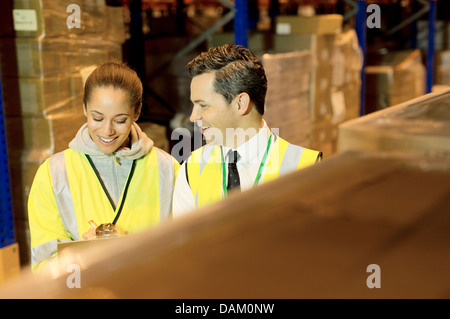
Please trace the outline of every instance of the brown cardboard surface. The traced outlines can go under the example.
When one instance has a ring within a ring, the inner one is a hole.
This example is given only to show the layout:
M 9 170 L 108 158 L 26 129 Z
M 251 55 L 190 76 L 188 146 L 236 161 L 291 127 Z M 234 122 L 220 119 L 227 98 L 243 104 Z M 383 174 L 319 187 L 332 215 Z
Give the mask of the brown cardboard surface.
M 338 147 L 339 151 L 358 150 L 368 150 L 380 152 L 400 152 L 410 154 L 450 154 L 450 148 L 450 88 L 428 94 L 405 102 L 401 104 L 384 109 L 344 123 L 339 126 L 339 138 Z
M 10 280 L 19 276 L 20 274 L 19 250 L 18 243 L 15 243 L 10 245 L 0 248 L 0 285 L 1 285 Z
M 336 34 L 341 32 L 342 28 L 343 16 L 338 14 L 327 14 L 323 15 L 318 15 L 310 17 L 304 17 L 288 15 L 278 15 L 275 17 L 276 29 L 276 34 Z
M 314 166 L 285 176 L 246 192 L 241 193 L 179 219 L 159 226 L 137 235 L 130 235 L 117 242 L 106 242 L 100 247 L 72 255 L 72 259 L 81 267 L 82 289 L 66 289 L 67 272 L 65 268 L 53 269 L 50 281 L 44 272 L 40 278 L 24 278 L 0 289 L 0 296 L 19 297 L 72 298 L 100 298 L 106 294 L 115 298 L 350 298 L 376 299 L 381 298 L 449 298 L 450 281 L 446 275 L 450 263 L 450 255 L 447 249 L 450 239 L 446 226 L 449 221 L 447 210 L 450 196 L 450 161 L 448 157 L 411 156 L 365 152 L 348 152 L 333 156 Z M 380 266 L 381 288 L 369 288 L 367 267 L 373 264 Z
M 309 147 L 311 135 L 309 92 L 311 71 L 311 55 L 309 51 L 304 51 L 300 52 L 296 52 L 272 54 L 265 54 L 262 59 L 266 72 L 268 83 L 268 90 L 266 98 L 266 106 L 264 118 L 271 129 L 279 129 L 279 135 L 283 138 L 291 143 L 305 147 Z
M 377 55 L 369 57 L 365 71 L 366 77 L 366 114 L 389 107 L 409 100 L 422 95 L 425 93 L 425 68 L 421 60 L 421 54 L 419 50 L 402 50 L 390 52 L 385 55 Z

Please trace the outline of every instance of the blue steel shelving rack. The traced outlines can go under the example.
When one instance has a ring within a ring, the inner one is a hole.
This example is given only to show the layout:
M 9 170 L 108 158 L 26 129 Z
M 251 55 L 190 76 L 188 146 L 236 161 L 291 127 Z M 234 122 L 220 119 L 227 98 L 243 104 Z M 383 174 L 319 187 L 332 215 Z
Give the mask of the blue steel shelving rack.
M 249 27 L 248 4 L 248 0 L 235 0 L 235 9 L 234 26 L 235 44 L 242 45 L 248 48 L 248 31 Z
M 355 10 L 348 15 L 346 15 L 344 19 L 348 19 L 354 14 L 356 14 L 355 28 L 360 46 L 363 56 L 363 64 L 361 72 L 361 84 L 360 107 L 360 114 L 361 116 L 365 114 L 365 103 L 364 99 L 365 93 L 365 73 L 366 51 L 366 20 L 367 0 L 356 0 Z M 423 1 L 419 1 L 425 5 L 421 11 L 425 12 L 428 11 L 428 45 L 427 52 L 426 75 L 426 93 L 430 93 L 432 90 L 433 77 L 434 61 L 434 40 L 435 32 L 436 8 L 437 0 L 430 0 L 427 2 Z M 408 20 L 401 23 L 396 27 L 394 27 L 391 33 L 405 26 L 409 23 L 412 23 L 422 15 L 420 12 L 417 16 L 411 16 Z M 346 0 L 346 2 L 352 4 L 352 0 Z
M 15 241 L 12 206 L 11 195 L 10 178 L 8 162 L 5 128 L 5 123 L 3 107 L 3 101 L 1 79 L 0 80 L 0 248 L 13 244 Z
M 430 93 L 432 90 L 433 77 L 434 61 L 434 44 L 435 28 L 436 12 L 436 8 L 437 0 L 430 0 L 429 7 L 429 12 L 428 33 L 428 37 L 427 60 L 427 70 L 426 89 L 426 93 Z
M 363 62 L 361 71 L 360 114 L 361 116 L 365 114 L 365 74 L 366 52 L 366 34 L 367 0 L 344 0 L 355 7 L 353 11 L 345 15 L 345 20 L 356 14 L 355 29 L 363 56 Z M 428 9 L 429 16 L 427 60 L 426 67 L 426 93 L 430 93 L 432 89 L 434 62 L 434 38 L 435 30 L 434 28 L 436 16 L 436 6 L 437 0 L 429 0 L 429 2 L 419 1 L 425 5 L 421 11 L 426 12 Z M 235 43 L 248 47 L 248 14 L 247 1 L 243 0 L 235 0 L 235 8 L 234 25 Z M 416 16 L 412 16 L 406 21 L 398 26 L 397 30 L 418 19 L 422 14 Z

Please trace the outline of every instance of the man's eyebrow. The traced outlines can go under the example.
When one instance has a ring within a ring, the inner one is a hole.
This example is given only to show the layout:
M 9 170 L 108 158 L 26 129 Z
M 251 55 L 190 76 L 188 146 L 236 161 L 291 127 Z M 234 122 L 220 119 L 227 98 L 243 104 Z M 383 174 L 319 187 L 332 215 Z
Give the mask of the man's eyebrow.
M 205 102 L 205 101 L 201 99 L 196 99 L 198 100 L 194 100 L 193 103 L 196 103 Z

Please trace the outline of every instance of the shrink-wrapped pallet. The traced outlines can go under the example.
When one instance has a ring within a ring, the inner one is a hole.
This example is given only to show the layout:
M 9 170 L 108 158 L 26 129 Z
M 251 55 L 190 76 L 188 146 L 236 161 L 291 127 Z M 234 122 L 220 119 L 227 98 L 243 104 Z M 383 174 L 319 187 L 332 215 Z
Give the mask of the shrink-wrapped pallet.
M 39 276 L 24 273 L 21 278 L 0 288 L 0 298 L 76 298 L 245 299 L 356 298 L 360 299 L 397 298 L 449 298 L 450 280 L 447 275 L 450 264 L 450 236 L 446 226 L 450 221 L 448 211 L 450 203 L 450 157 L 402 156 L 361 152 L 349 152 L 336 155 L 302 171 L 297 171 L 174 220 L 153 227 L 142 233 L 128 236 L 112 241 L 101 241 L 96 247 L 62 257 Z M 74 282 L 76 268 L 82 288 L 68 289 Z
M 280 136 L 291 143 L 305 147 L 310 147 L 311 133 L 310 106 L 308 97 L 310 87 L 311 65 L 311 55 L 309 51 L 304 51 L 300 52 L 296 52 L 272 54 L 264 54 L 262 59 L 268 82 L 268 89 L 266 97 L 266 108 L 264 113 L 264 117 L 270 128 L 278 130 Z
M 396 152 L 414 154 L 427 154 L 431 155 L 450 154 L 450 89 L 446 88 L 420 97 L 364 116 L 344 123 L 339 126 L 338 152 L 353 150 L 366 150 L 378 152 Z
M 406 101 L 425 94 L 425 68 L 422 62 L 420 50 L 405 50 L 403 51 L 393 51 L 383 55 L 369 56 L 365 69 L 366 81 L 365 114 L 369 113 L 389 107 Z

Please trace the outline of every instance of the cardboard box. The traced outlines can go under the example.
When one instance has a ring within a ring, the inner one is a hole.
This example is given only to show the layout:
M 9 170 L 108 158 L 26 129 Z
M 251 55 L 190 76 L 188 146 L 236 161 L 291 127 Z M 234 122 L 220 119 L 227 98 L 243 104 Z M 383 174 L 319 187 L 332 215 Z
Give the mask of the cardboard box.
M 342 152 L 350 150 L 365 150 L 377 152 L 386 152 L 427 155 L 441 155 L 450 154 L 450 88 L 430 93 L 394 106 L 368 114 L 357 119 L 351 120 L 339 125 L 339 132 L 338 151 Z
M 446 51 L 441 51 L 435 52 L 436 61 L 435 66 L 435 79 L 434 83 L 440 85 L 449 85 L 450 87 L 450 50 L 444 50 Z
M 403 50 L 390 52 L 385 55 L 372 55 L 368 57 L 365 70 L 366 80 L 366 99 L 365 104 L 366 108 L 365 113 L 369 113 L 389 107 L 422 95 L 425 93 L 425 68 L 422 63 L 421 58 L 421 54 L 419 50 Z
M 110 237 L 104 237 L 93 239 L 87 240 L 65 241 L 58 242 L 57 245 L 58 254 L 62 254 L 65 253 L 69 254 L 79 250 L 80 249 L 84 250 L 84 249 L 95 246 L 100 243 L 104 243 L 105 239 L 107 241 L 114 240 L 118 240 L 122 238 L 121 236 L 114 236 Z
M 8 39 L 0 39 L 0 43 L 1 61 L 0 65 L 3 76 L 14 77 L 46 77 L 65 74 L 68 65 L 66 49 L 68 44 L 65 39 L 57 38 L 12 38 Z
M 122 61 L 122 48 L 121 44 L 107 40 L 101 38 L 103 37 L 96 35 L 98 36 L 92 37 L 70 39 L 67 50 L 68 58 L 68 69 L 69 73 L 73 73 L 80 72 L 85 67 L 99 64 L 110 58 L 114 58 Z
M 266 98 L 266 106 L 264 118 L 271 129 L 278 129 L 281 137 L 291 143 L 305 147 L 309 147 L 311 135 L 311 129 L 309 95 L 311 71 L 312 66 L 311 61 L 311 53 L 308 51 L 268 54 L 263 55 L 262 60 L 268 81 L 268 90 Z
M 278 15 L 275 17 L 276 29 L 276 34 L 324 34 L 337 34 L 341 32 L 343 20 L 343 16 L 338 14 L 327 14 L 325 15 L 318 15 L 310 17 L 306 17 L 287 15 Z
M 41 116 L 50 110 L 62 107 L 72 94 L 71 89 L 69 74 L 58 75 L 58 76 L 34 78 L 21 77 L 17 78 L 11 77 L 4 77 L 2 83 L 4 90 L 3 98 L 4 102 L 5 116 Z
M 62 0 L 58 1 L 44 0 L 14 0 L 14 4 L 12 13 L 13 17 L 13 27 L 15 31 L 15 37 L 22 37 L 32 38 L 43 37 L 69 37 L 98 34 L 105 35 L 107 26 L 105 16 L 105 1 L 84 1 Z M 72 4 L 77 4 L 80 8 L 80 27 L 69 28 L 67 19 L 72 15 L 73 11 L 67 12 L 68 6 Z
M 19 248 L 18 244 L 15 243 L 10 245 L 0 248 L 0 285 L 4 284 L 7 281 L 11 279 L 19 276 L 20 272 L 20 267 Z
M 127 38 L 127 33 L 125 28 L 124 13 L 125 15 L 123 6 L 115 6 L 105 5 L 105 18 L 107 26 L 106 27 L 106 33 L 105 38 L 111 41 L 119 43 L 124 43 Z
M 311 148 L 315 150 L 323 152 L 323 158 L 325 159 L 330 157 L 336 153 L 337 145 L 337 126 L 333 124 L 328 120 L 312 122 L 311 131 Z
M 248 48 L 254 52 L 266 52 L 272 49 L 271 42 L 272 34 L 263 32 L 257 32 L 251 31 L 248 35 Z M 208 48 L 219 46 L 227 43 L 234 44 L 235 42 L 234 33 L 230 32 L 223 32 L 219 33 L 214 33 L 212 36 L 208 37 Z
M 82 104 L 76 109 L 73 108 L 74 104 L 72 97 L 64 101 L 59 107 L 41 116 L 5 117 L 5 126 L 8 148 L 12 150 L 26 150 L 37 149 L 50 154 L 65 149 L 70 141 L 75 135 L 78 130 L 86 121 L 85 117 L 82 110 Z
M 174 222 L 163 224 L 135 236 L 128 236 L 122 240 L 105 242 L 105 246 L 79 255 L 78 260 L 87 260 L 88 264 L 82 268 L 82 289 L 67 289 L 68 271 L 63 268 L 45 277 L 28 276 L 11 286 L 0 290 L 0 298 L 52 298 L 61 299 L 80 298 L 85 299 L 102 297 L 171 299 L 180 298 L 265 298 L 306 299 L 310 298 L 367 299 L 433 299 L 448 298 L 450 283 L 448 272 L 450 265 L 450 235 L 448 231 L 450 198 L 450 157 L 397 156 L 367 152 L 347 152 L 333 157 L 309 168 L 289 174 L 200 210 Z M 381 288 L 370 287 L 374 273 L 368 266 L 379 265 Z
M 271 37 L 259 37 L 259 42 L 252 46 L 256 48 L 271 48 L 268 55 L 307 52 L 311 55 L 311 68 L 310 75 L 306 76 L 306 71 L 296 68 L 296 72 L 288 72 L 293 69 L 275 64 L 264 63 L 269 84 L 266 102 L 268 106 L 266 111 L 265 118 L 271 126 L 275 125 L 291 137 L 290 132 L 298 132 L 298 128 L 294 130 L 281 128 L 292 125 L 291 121 L 299 116 L 293 109 L 286 113 L 296 115 L 289 118 L 282 111 L 277 114 L 271 113 L 286 108 L 278 105 L 289 104 L 292 98 L 297 92 L 307 87 L 308 101 L 304 101 L 304 96 L 297 103 L 297 107 L 309 103 L 310 122 L 305 126 L 311 134 L 316 135 L 308 138 L 308 143 L 313 143 L 311 140 L 329 155 L 336 151 L 336 134 L 331 134 L 332 131 L 337 132 L 337 124 L 359 116 L 362 60 L 362 53 L 359 47 L 356 32 L 352 29 L 338 34 L 322 34 L 318 33 L 300 34 L 276 34 Z M 225 43 L 232 43 L 232 35 L 218 35 L 213 36 L 212 44 L 217 45 Z M 304 135 L 292 136 L 292 141 L 301 141 L 305 142 Z M 296 120 L 296 125 L 300 126 L 304 122 Z M 276 68 L 283 69 L 283 72 L 278 72 Z M 296 83 L 296 85 L 287 85 L 287 83 Z M 316 128 L 310 128 L 317 122 Z M 309 77 L 309 84 L 304 83 Z M 253 49 L 250 41 L 249 48 Z M 273 108 L 271 104 L 277 105 Z
M 434 48 L 435 52 L 439 50 L 450 50 L 450 23 L 447 18 L 447 20 L 436 20 L 434 23 Z M 417 22 L 417 48 L 423 52 L 427 52 L 428 48 L 428 42 L 429 38 L 428 35 L 429 31 L 428 20 L 419 19 Z

